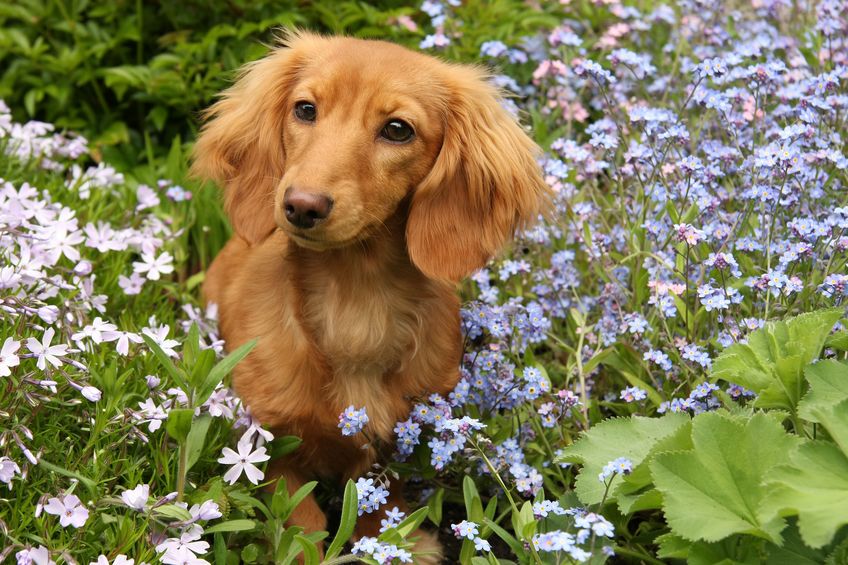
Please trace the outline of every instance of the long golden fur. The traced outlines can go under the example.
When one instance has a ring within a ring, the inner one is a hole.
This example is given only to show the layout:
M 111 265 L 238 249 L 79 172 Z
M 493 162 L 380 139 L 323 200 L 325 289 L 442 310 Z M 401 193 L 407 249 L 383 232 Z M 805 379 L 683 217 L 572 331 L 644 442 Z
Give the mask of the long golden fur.
M 235 233 L 208 271 L 204 291 L 207 300 L 219 304 L 221 333 L 230 349 L 258 337 L 258 347 L 234 370 L 234 388 L 256 417 L 276 432 L 301 436 L 302 448 L 271 466 L 293 490 L 312 477 L 355 478 L 367 471 L 377 458 L 373 448 L 362 449 L 364 436 L 342 437 L 337 416 L 347 405 L 365 406 L 370 417 L 369 436 L 391 443 L 395 421 L 407 419 L 413 400 L 434 392 L 447 394 L 458 381 L 461 344 L 457 281 L 487 263 L 519 226 L 536 218 L 549 193 L 534 159 L 538 149 L 500 103 L 499 94 L 478 68 L 451 64 L 384 42 L 294 33 L 266 57 L 245 67 L 237 81 L 206 113 L 207 122 L 195 146 L 193 171 L 224 186 L 225 206 Z M 286 190 L 292 188 L 333 198 L 330 216 L 308 230 L 288 222 L 283 209 Z M 311 531 L 325 529 L 327 519 L 310 496 L 294 512 L 291 521 Z M 391 119 L 400 119 L 413 127 L 415 136 L 407 143 L 392 143 L 379 136 L 383 126 Z M 380 525 L 377 514 L 360 518 L 356 536 L 375 535 Z M 295 103 L 314 103 L 317 119 L 306 123 L 294 114 Z M 404 506 L 396 486 L 388 505 Z

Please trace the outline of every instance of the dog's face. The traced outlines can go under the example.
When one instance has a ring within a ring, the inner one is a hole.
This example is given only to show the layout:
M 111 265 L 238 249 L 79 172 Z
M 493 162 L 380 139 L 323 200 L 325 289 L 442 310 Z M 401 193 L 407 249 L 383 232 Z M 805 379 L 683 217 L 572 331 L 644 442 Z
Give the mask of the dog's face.
M 298 245 L 319 251 L 349 245 L 385 230 L 385 220 L 399 211 L 406 215 L 405 235 L 410 259 L 429 277 L 456 281 L 484 264 L 524 221 L 534 220 L 549 191 L 534 160 L 536 147 L 499 103 L 498 94 L 478 69 L 445 63 L 389 43 L 301 34 L 286 38 L 286 46 L 247 66 L 239 79 L 208 112 L 209 120 L 195 147 L 195 172 L 225 184 L 225 204 L 236 232 L 251 243 L 259 242 L 278 227 Z
M 421 95 L 436 78 L 426 74 L 414 76 L 415 62 L 424 58 L 387 43 L 375 51 L 368 42 L 331 42 L 321 52 L 306 60 L 285 104 L 282 131 L 285 167 L 275 191 L 274 210 L 276 225 L 300 245 L 317 250 L 345 245 L 372 236 L 430 171 L 440 148 L 443 128 L 437 100 Z

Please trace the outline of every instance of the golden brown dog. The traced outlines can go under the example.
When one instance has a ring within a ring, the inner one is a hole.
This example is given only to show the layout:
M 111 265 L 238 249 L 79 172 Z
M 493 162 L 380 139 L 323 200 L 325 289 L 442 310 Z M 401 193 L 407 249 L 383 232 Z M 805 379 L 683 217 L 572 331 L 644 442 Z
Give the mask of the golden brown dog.
M 536 218 L 549 192 L 534 158 L 538 149 L 500 103 L 499 95 L 479 69 L 442 62 L 389 43 L 295 33 L 263 59 L 246 66 L 236 83 L 207 111 L 208 120 L 195 147 L 194 171 L 224 186 L 225 207 L 236 233 L 209 269 L 204 289 L 207 300 L 219 304 L 221 332 L 229 349 L 259 337 L 257 348 L 234 371 L 234 388 L 255 416 L 274 431 L 303 438 L 299 451 L 272 466 L 292 490 L 314 477 L 357 478 L 375 462 L 375 450 L 362 448 L 366 438 L 341 436 L 337 417 L 347 405 L 367 408 L 369 437 L 391 442 L 396 421 L 406 419 L 413 400 L 434 392 L 445 394 L 456 385 L 462 348 L 456 282 L 481 266 L 508 241 L 517 227 Z M 310 531 L 326 529 L 326 518 L 311 496 L 293 513 L 292 522 Z M 356 536 L 376 535 L 380 518 L 377 514 L 360 517 Z M 397 486 L 388 505 L 404 508 Z

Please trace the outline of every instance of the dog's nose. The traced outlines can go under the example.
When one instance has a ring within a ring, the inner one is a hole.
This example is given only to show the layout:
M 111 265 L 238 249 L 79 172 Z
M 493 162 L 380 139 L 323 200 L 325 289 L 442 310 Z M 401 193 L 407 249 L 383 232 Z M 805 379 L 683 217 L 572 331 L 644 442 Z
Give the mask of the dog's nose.
M 315 224 L 324 219 L 329 215 L 333 205 L 333 200 L 327 196 L 298 190 L 293 187 L 289 187 L 284 196 L 284 207 L 286 219 L 292 224 L 297 227 L 305 229 L 312 228 Z

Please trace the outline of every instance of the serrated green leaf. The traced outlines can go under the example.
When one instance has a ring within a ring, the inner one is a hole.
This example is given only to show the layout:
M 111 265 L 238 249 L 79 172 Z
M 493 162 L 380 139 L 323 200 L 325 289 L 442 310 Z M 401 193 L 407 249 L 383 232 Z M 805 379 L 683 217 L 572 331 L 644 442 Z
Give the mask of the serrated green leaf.
M 789 454 L 789 463 L 773 469 L 766 478 L 769 495 L 763 502 L 763 511 L 768 512 L 778 512 L 784 516 L 797 514 L 800 533 L 806 544 L 814 548 L 822 547 L 831 541 L 838 528 L 848 523 L 848 459 L 835 444 L 823 441 L 809 441 Z
M 782 546 L 778 546 L 770 543 L 766 544 L 766 548 L 767 556 L 766 560 L 769 565 L 818 565 L 825 562 L 826 556 L 822 551 L 810 548 L 805 544 L 800 536 L 796 521 L 791 520 L 789 526 L 783 531 L 784 542 Z
M 704 413 L 694 419 L 692 433 L 694 450 L 658 454 L 650 465 L 656 488 L 663 494 L 663 508 L 667 522 L 674 533 L 690 540 L 718 541 L 736 533 L 745 533 L 759 536 L 779 544 L 784 522 L 775 512 L 757 512 L 761 502 L 770 494 L 761 485 L 766 472 L 785 460 L 786 453 L 796 445 L 798 439 L 787 434 L 775 420 L 763 414 L 756 414 L 746 423 L 719 413 Z
M 656 556 L 661 559 L 687 559 L 690 547 L 692 546 L 692 542 L 681 537 L 671 533 L 667 533 L 657 537 L 656 541 L 658 546 Z
M 803 397 L 798 406 L 798 414 L 807 421 L 818 422 L 813 410 L 827 409 L 848 398 L 848 364 L 834 360 L 824 360 L 807 366 L 805 370 L 805 376 L 810 386 L 809 392 Z
M 842 315 L 842 309 L 837 308 L 807 313 L 785 321 L 769 322 L 762 328 L 751 333 L 746 344 L 735 344 L 723 351 L 714 362 L 711 371 L 712 377 L 741 385 L 758 394 L 755 406 L 763 408 L 779 408 L 794 412 L 804 390 L 803 369 L 818 356 L 833 326 Z
M 657 442 L 675 433 L 682 426 L 687 425 L 690 421 L 690 417 L 682 413 L 669 413 L 660 418 L 648 418 L 636 416 L 629 418 L 614 418 L 601 422 L 582 434 L 581 438 L 574 444 L 566 448 L 557 462 L 581 463 L 583 466 L 577 479 L 575 489 L 580 500 L 585 504 L 597 504 L 604 498 L 605 485 L 597 479 L 604 465 L 619 457 L 627 457 L 636 467 L 643 462 Z M 615 479 L 606 500 L 615 500 L 622 481 Z

